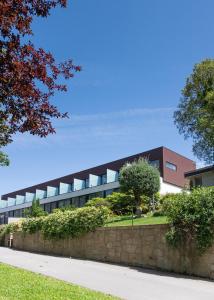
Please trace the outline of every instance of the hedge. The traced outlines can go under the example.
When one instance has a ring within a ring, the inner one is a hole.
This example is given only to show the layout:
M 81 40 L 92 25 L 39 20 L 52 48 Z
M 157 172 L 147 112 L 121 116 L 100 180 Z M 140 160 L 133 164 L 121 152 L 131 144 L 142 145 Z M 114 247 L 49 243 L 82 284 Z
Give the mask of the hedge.
M 13 226 L 7 224 L 2 231 L 2 232 L 6 233 L 13 232 L 17 230 L 21 230 L 22 232 L 31 234 L 39 231 L 43 233 L 44 237 L 48 239 L 60 239 L 68 237 L 77 237 L 82 235 L 104 225 L 110 213 L 108 208 L 104 207 L 94 208 L 96 207 L 85 207 L 70 211 L 61 212 L 63 211 L 57 211 L 47 216 L 32 218 L 23 219 L 20 228 L 14 224 Z
M 167 234 L 167 239 L 170 244 L 174 246 L 177 246 L 182 244 L 188 246 L 190 242 L 195 245 L 200 254 L 202 253 L 213 244 L 214 240 L 214 186 L 209 188 L 199 188 L 194 190 L 190 193 L 186 192 L 170 196 L 164 200 L 163 207 L 166 215 L 171 224 L 171 228 Z

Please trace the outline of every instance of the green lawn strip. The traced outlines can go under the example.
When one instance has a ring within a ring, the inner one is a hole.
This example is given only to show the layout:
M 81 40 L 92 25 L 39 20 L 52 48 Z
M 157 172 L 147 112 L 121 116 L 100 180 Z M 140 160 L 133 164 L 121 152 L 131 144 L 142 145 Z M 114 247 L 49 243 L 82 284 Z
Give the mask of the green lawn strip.
M 99 292 L 95 292 L 88 289 L 49 277 L 45 276 L 21 269 L 0 263 L 0 300 L 66 300 L 79 300 L 77 299 L 86 300 L 109 300 L 118 299 L 118 298 L 103 294 Z
M 167 217 L 165 216 L 158 216 L 156 217 L 143 217 L 134 219 L 134 225 L 145 225 L 160 224 L 164 224 L 168 223 L 167 221 Z M 115 217 L 111 220 L 105 225 L 106 227 L 125 226 L 131 226 L 132 224 L 132 217 L 130 216 L 118 216 L 120 217 Z

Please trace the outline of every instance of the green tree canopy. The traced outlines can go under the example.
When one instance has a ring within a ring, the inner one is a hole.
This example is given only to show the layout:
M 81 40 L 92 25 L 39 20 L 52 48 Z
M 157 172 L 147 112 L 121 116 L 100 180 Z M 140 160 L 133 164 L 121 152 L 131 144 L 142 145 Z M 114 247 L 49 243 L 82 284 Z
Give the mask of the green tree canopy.
M 0 151 L 0 166 L 8 166 L 9 165 L 9 161 L 8 156 L 4 153 Z
M 214 163 L 214 59 L 207 59 L 194 66 L 193 72 L 187 79 L 186 84 L 182 92 L 182 97 L 179 104 L 178 109 L 174 114 L 175 123 L 180 133 L 184 135 L 185 139 L 191 137 L 193 140 L 193 152 L 198 158 L 210 163 Z
M 120 176 L 119 178 L 121 191 L 134 196 L 135 205 L 138 206 L 142 203 L 142 195 L 149 197 L 151 197 L 160 190 L 160 175 L 158 170 L 154 167 L 149 164 L 147 160 L 143 159 L 139 159 L 139 160 L 134 162 L 130 164 L 129 163 L 123 166 L 120 172 Z
M 41 206 L 40 205 L 40 200 L 38 199 L 34 199 L 32 203 L 32 207 L 31 208 L 25 209 L 24 213 L 25 217 L 31 218 L 34 217 L 39 217 L 47 215 L 47 212 L 43 210 Z

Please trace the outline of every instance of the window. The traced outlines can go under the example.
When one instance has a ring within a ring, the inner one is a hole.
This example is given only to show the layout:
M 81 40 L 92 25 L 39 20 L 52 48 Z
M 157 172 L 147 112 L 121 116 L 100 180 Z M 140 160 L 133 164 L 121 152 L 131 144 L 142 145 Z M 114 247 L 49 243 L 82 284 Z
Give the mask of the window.
M 195 187 L 203 186 L 202 185 L 202 177 L 195 177 Z
M 21 217 L 21 210 L 15 210 L 14 213 L 14 217 L 18 218 Z
M 14 211 L 9 211 L 9 217 L 14 217 Z
M 103 174 L 105 175 L 101 175 L 101 184 L 106 184 L 107 182 L 107 174 Z
M 111 190 L 106 190 L 105 193 L 105 197 L 107 197 L 107 196 L 112 194 L 114 191 L 113 189 L 109 189 Z
M 76 197 L 72 198 L 72 205 L 76 207 L 79 207 L 79 197 Z
M 87 196 L 89 196 L 89 200 L 93 199 L 94 198 L 102 198 L 103 196 L 103 192 L 98 192 L 96 193 L 92 193 Z
M 165 166 L 169 169 L 175 171 L 177 171 L 177 166 L 175 164 L 168 162 L 166 162 Z
M 51 205 L 51 212 L 55 209 L 57 208 L 57 202 L 52 202 Z
M 64 200 L 62 200 L 58 202 L 58 208 L 60 208 L 64 207 Z
M 153 160 L 148 162 L 150 163 L 149 164 L 153 166 L 153 167 L 157 167 L 155 168 L 159 169 L 159 160 Z
M 45 210 L 47 213 L 51 213 L 51 203 L 47 203 L 46 205 L 45 203 Z
M 83 207 L 85 205 L 86 201 L 86 196 L 81 196 L 79 199 L 79 207 Z

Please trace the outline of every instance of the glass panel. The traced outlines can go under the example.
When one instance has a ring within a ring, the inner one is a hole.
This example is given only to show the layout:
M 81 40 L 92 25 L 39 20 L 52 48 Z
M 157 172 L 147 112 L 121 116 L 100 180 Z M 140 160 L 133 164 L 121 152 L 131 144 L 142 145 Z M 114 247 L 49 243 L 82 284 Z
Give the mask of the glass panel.
M 152 160 L 154 161 L 149 161 L 149 164 L 152 165 L 152 166 L 157 168 L 158 170 L 159 168 L 159 160 Z
M 92 187 L 97 186 L 101 184 L 101 177 L 99 176 L 95 176 L 97 175 L 90 174 L 89 177 L 89 187 Z
M 87 188 L 89 187 L 89 179 L 86 179 L 85 182 L 86 189 Z
M 16 196 L 16 205 L 23 204 L 25 201 L 25 196 L 17 195 Z
M 71 185 L 69 184 L 61 183 L 60 181 L 59 193 L 62 194 L 67 193 L 71 191 Z
M 72 205 L 72 199 L 71 198 L 64 201 L 67 203 L 65 203 L 67 207 L 68 206 Z
M 9 217 L 14 217 L 14 211 L 10 211 L 9 213 Z
M 81 196 L 79 199 L 79 206 L 82 207 L 85 205 L 86 201 L 86 196 Z
M 12 206 L 16 205 L 16 199 L 8 197 L 7 204 L 8 202 L 8 206 Z
M 25 202 L 32 202 L 34 200 L 35 196 L 35 194 L 33 193 L 26 192 L 25 198 Z
M 45 198 L 46 196 L 46 191 L 42 190 L 36 190 L 36 194 L 35 199 L 37 200 L 40 199 L 38 200 Z
M 46 205 L 45 203 L 45 211 L 49 213 L 51 212 L 51 203 L 47 203 Z
M 165 162 L 167 163 L 165 164 L 167 168 L 172 170 L 175 171 L 177 170 L 177 166 L 174 164 L 169 162 Z
M 14 213 L 14 217 L 18 217 L 17 218 L 21 217 L 21 210 L 19 209 L 20 210 L 15 210 Z
M 118 172 L 116 171 L 112 171 L 114 170 L 107 169 L 107 183 L 109 183 L 114 182 L 118 180 Z
M 51 205 L 51 211 L 52 211 L 57 208 L 57 202 L 52 202 Z
M 74 207 L 79 207 L 79 197 L 75 197 L 73 198 L 72 199 L 72 205 L 76 206 Z
M 58 189 L 59 188 L 55 187 L 48 186 L 47 189 L 47 197 L 50 197 L 58 195 Z
M 197 187 L 202 186 L 202 177 L 195 177 L 195 186 Z
M 75 191 L 80 190 L 85 188 L 85 181 L 83 180 L 78 179 L 74 178 L 73 187 L 73 191 Z
M 4 200 L 0 200 L 0 208 L 4 208 L 7 207 L 7 201 Z
M 107 182 L 107 174 L 105 174 L 101 176 L 101 184 L 106 184 Z
M 89 199 L 104 197 L 104 192 L 96 192 L 98 193 L 93 193 L 88 195 Z
M 64 207 L 64 200 L 62 200 L 58 202 L 58 207 L 60 208 Z
M 105 192 L 105 196 L 111 195 L 114 191 L 113 189 L 109 189 L 111 190 L 106 190 Z

